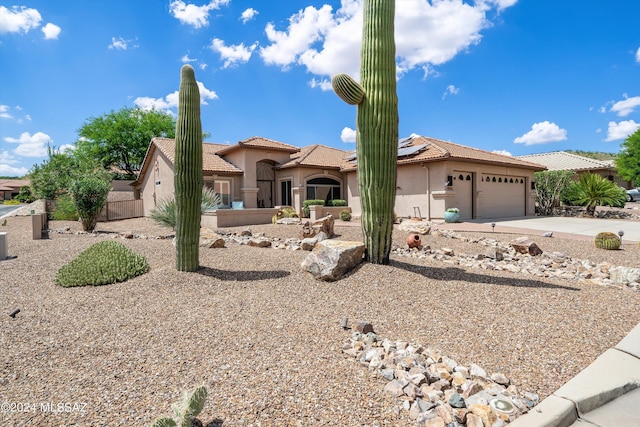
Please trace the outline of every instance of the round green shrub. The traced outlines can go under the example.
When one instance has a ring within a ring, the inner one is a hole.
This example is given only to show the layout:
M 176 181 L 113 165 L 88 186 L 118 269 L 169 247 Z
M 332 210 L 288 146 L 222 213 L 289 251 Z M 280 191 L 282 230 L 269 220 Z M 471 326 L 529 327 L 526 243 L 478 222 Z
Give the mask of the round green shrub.
M 343 221 L 350 221 L 352 216 L 351 217 L 351 212 L 348 210 L 342 210 L 340 213 L 340 219 Z
M 91 285 L 96 286 L 121 282 L 140 275 L 148 271 L 149 267 L 145 258 L 135 253 L 121 243 L 113 241 L 102 241 L 93 245 L 81 253 L 73 260 L 59 269 L 55 276 L 54 283 L 64 287 L 70 287 Z
M 611 232 L 601 232 L 596 235 L 594 243 L 597 248 L 611 250 L 617 250 L 620 248 L 621 244 L 620 238 L 615 234 Z
M 55 200 L 55 207 L 51 215 L 52 219 L 57 220 L 77 221 L 79 219 L 79 215 L 77 210 L 71 197 L 68 194 L 64 193 L 57 196 Z

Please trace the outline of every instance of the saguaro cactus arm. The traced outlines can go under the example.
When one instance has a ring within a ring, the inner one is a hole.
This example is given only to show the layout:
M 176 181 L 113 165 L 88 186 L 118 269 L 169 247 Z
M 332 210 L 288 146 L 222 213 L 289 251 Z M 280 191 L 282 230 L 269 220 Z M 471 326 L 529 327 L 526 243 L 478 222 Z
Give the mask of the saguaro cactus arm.
M 361 103 L 365 96 L 364 88 L 350 76 L 344 73 L 340 73 L 332 77 L 332 86 L 336 94 L 347 103 L 351 105 L 356 105 Z

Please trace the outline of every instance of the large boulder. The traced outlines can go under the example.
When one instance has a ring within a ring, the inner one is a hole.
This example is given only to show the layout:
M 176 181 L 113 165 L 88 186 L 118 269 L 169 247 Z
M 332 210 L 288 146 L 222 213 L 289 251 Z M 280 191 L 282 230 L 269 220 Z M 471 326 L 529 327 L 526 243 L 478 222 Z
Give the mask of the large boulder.
M 340 279 L 343 275 L 351 270 L 361 262 L 365 249 L 365 245 L 361 242 L 332 240 L 323 240 L 315 245 L 314 249 L 305 259 L 302 263 L 302 269 L 310 273 L 318 280 L 333 281 Z
M 610 275 L 610 279 L 615 283 L 625 283 L 640 282 L 640 268 L 627 267 L 621 266 L 616 267 L 612 267 L 609 271 Z
M 221 248 L 225 247 L 225 241 L 222 236 L 217 233 L 209 228 L 204 227 L 200 229 L 199 246 L 209 248 Z
M 518 252 L 522 254 L 528 254 L 532 256 L 537 256 L 542 254 L 543 252 L 537 245 L 533 240 L 526 236 L 524 236 L 514 240 L 510 243 L 513 248 Z

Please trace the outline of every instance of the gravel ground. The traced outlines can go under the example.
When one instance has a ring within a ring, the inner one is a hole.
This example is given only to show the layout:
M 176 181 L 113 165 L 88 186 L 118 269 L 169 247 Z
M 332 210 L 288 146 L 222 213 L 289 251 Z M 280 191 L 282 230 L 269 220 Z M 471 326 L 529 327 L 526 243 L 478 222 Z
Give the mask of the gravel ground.
M 200 419 L 211 426 L 358 425 L 400 426 L 411 424 L 406 412 L 396 412 L 397 403 L 382 393 L 385 382 L 341 354 L 342 343 L 350 334 L 339 327 L 342 318 L 370 321 L 382 337 L 419 343 L 433 348 L 463 364 L 477 363 L 489 372 L 504 372 L 520 390 L 535 392 L 543 399 L 625 336 L 640 320 L 640 293 L 617 288 L 587 285 L 568 280 L 524 278 L 513 273 L 455 268 L 427 259 L 392 257 L 391 266 L 364 264 L 337 283 L 316 282 L 299 267 L 307 252 L 256 248 L 232 244 L 223 249 L 201 249 L 201 271 L 194 273 L 175 272 L 174 249 L 170 240 L 140 239 L 118 240 L 149 260 L 151 272 L 123 283 L 99 287 L 61 288 L 52 284 L 56 270 L 97 241 L 114 237 L 109 231 L 129 231 L 140 234 L 165 235 L 172 233 L 144 219 L 98 224 L 99 236 L 51 233 L 48 239 L 30 240 L 30 218 L 13 217 L 0 231 L 8 231 L 10 259 L 0 262 L 0 403 L 8 402 L 24 412 L 0 412 L 2 426 L 114 426 L 149 425 L 156 417 L 170 415 L 170 407 L 184 391 L 203 383 L 209 387 L 209 397 Z M 543 250 L 561 251 L 573 257 L 633 266 L 640 260 L 640 247 L 626 244 L 621 251 L 598 251 L 581 241 L 533 236 Z M 481 250 L 461 240 L 429 235 L 425 240 L 432 248 L 449 247 L 461 253 L 476 253 Z M 247 227 L 271 237 L 296 237 L 299 227 L 266 225 Z M 360 228 L 336 223 L 340 240 L 359 240 Z M 79 231 L 78 223 L 51 222 L 50 229 L 67 226 Z M 492 232 L 493 239 L 508 241 L 517 236 Z M 406 234 L 396 231 L 393 239 L 401 246 Z M 14 319 L 7 315 L 18 307 L 21 311 Z M 47 402 L 64 411 L 51 413 Z

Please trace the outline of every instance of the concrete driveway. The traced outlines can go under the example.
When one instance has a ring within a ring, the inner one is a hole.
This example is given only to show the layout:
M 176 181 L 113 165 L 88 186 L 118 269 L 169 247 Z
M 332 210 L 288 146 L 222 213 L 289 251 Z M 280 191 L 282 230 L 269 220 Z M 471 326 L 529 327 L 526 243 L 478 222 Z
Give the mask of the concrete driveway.
M 516 218 L 507 218 L 472 220 L 468 221 L 473 223 L 489 225 L 488 229 L 491 230 L 490 223 L 496 223 L 495 231 L 499 232 L 501 228 L 517 228 L 537 230 L 544 232 L 553 231 L 553 232 L 574 234 L 593 237 L 600 232 L 607 231 L 612 232 L 617 234 L 620 230 L 624 232 L 623 239 L 625 243 L 632 243 L 640 241 L 640 221 L 610 219 L 567 217 L 518 217 Z

